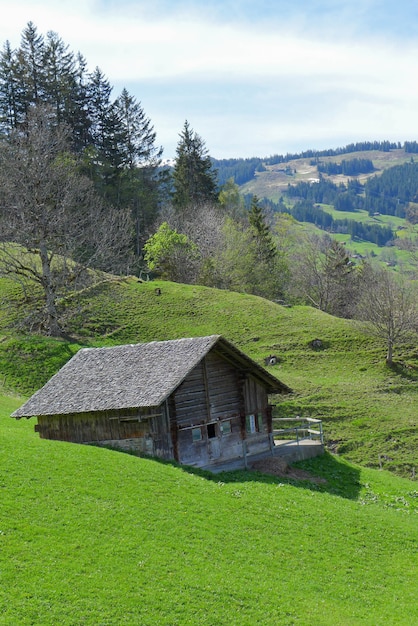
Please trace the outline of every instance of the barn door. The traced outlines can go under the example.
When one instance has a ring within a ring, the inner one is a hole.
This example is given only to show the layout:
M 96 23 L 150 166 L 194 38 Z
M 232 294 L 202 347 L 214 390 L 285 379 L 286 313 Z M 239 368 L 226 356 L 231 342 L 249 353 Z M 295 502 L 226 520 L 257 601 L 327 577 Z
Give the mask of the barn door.
M 214 423 L 209 423 L 207 426 L 208 456 L 210 460 L 214 460 L 218 459 L 221 455 L 221 444 L 219 428 L 218 424 Z
M 208 442 L 208 450 L 209 458 L 212 460 L 218 459 L 220 457 L 221 453 L 221 447 L 220 440 L 217 436 L 215 439 L 210 439 Z

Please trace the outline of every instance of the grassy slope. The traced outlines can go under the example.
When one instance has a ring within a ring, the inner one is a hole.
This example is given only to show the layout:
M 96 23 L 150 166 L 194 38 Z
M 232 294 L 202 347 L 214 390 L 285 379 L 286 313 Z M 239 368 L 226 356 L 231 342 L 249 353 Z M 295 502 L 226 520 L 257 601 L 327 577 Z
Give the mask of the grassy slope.
M 328 480 L 325 484 L 300 483 L 244 472 L 210 476 L 171 465 L 102 449 L 40 439 L 33 431 L 33 420 L 12 421 L 9 416 L 24 398 L 0 395 L 0 625 L 73 626 L 235 625 L 409 625 L 418 621 L 416 599 L 418 494 L 415 482 L 386 473 L 349 464 L 341 458 L 327 455 L 301 465 Z M 404 374 L 388 371 L 383 365 L 384 348 L 362 336 L 352 324 L 304 307 L 285 308 L 258 298 L 203 288 L 162 282 L 143 284 L 134 281 L 116 282 L 86 292 L 72 305 L 72 323 L 77 330 L 77 344 L 30 336 L 17 338 L 4 326 L 12 314 L 3 308 L 0 366 L 4 386 L 28 394 L 50 377 L 81 345 L 99 345 L 216 333 L 222 333 L 259 362 L 272 352 L 282 359 L 271 371 L 294 389 L 294 395 L 280 405 L 280 412 L 290 416 L 296 412 L 324 417 L 327 438 L 342 440 L 340 447 L 348 457 L 375 465 L 378 451 L 388 452 L 391 445 L 397 467 L 406 474 L 415 436 L 416 383 Z M 325 350 L 314 352 L 307 344 L 318 336 L 325 342 Z M 411 352 L 408 358 L 413 368 L 416 356 Z M 154 295 L 157 286 L 163 290 L 161 296 Z
M 7 416 L 19 403 L 19 398 L 0 399 L 0 427 L 2 435 L 0 453 L 0 625 L 73 626 L 114 626 L 255 625 L 407 625 L 418 622 L 416 598 L 418 521 L 418 501 L 416 483 L 383 472 L 351 466 L 328 455 L 307 464 L 311 471 L 328 479 L 326 484 L 295 483 L 246 471 L 209 477 L 201 472 L 189 473 L 182 468 L 107 450 L 39 439 L 30 421 L 13 421 Z
M 77 329 L 78 343 L 6 335 L 0 345 L 0 367 L 6 387 L 29 394 L 42 385 L 82 344 L 98 345 L 147 341 L 221 333 L 260 363 L 270 354 L 276 354 L 280 360 L 270 371 L 293 389 L 295 394 L 285 399 L 278 399 L 277 415 L 292 416 L 297 414 L 323 418 L 326 438 L 336 450 L 348 459 L 374 467 L 379 467 L 379 455 L 385 455 L 384 466 L 408 477 L 417 463 L 416 452 L 418 441 L 416 425 L 417 381 L 417 353 L 413 346 L 400 355 L 404 364 L 396 370 L 389 370 L 384 363 L 384 346 L 361 333 L 354 323 L 332 317 L 308 307 L 285 308 L 260 298 L 201 287 L 160 282 L 140 283 L 131 280 L 109 283 L 85 292 L 72 304 L 73 328 Z M 313 351 L 308 344 L 317 337 L 324 341 L 324 350 Z M 161 297 L 154 294 L 157 285 L 162 291 Z

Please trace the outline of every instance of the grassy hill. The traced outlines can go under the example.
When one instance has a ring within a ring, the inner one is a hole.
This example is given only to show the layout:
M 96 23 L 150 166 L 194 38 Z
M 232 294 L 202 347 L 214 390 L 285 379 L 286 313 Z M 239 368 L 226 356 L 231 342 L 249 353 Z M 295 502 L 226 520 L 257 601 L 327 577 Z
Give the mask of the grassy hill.
M 71 341 L 54 340 L 33 336 L 14 336 L 6 326 L 11 320 L 14 309 L 4 309 L 0 322 L 0 367 L 4 388 L 27 395 L 36 390 L 83 345 L 107 345 L 213 334 L 222 334 L 262 365 L 269 354 L 278 356 L 278 363 L 269 370 L 290 387 L 294 393 L 284 400 L 278 398 L 274 415 L 288 417 L 298 415 L 323 419 L 326 439 L 331 449 L 348 459 L 372 467 L 383 466 L 405 476 L 411 476 L 417 465 L 416 451 L 418 442 L 416 411 L 418 395 L 418 353 L 415 346 L 406 347 L 396 355 L 399 364 L 391 370 L 384 363 L 385 347 L 374 339 L 363 334 L 354 322 L 336 318 L 308 307 L 287 308 L 257 297 L 202 287 L 163 282 L 141 283 L 134 279 L 108 281 L 66 302 L 67 323 L 75 339 Z M 323 341 L 323 350 L 313 350 L 310 344 L 316 337 Z M 158 286 L 162 295 L 154 293 Z
M 327 454 L 304 465 L 314 476 L 322 476 L 327 482 L 296 482 L 251 472 L 235 472 L 215 476 L 100 448 L 38 439 L 29 420 L 13 421 L 7 416 L 19 403 L 19 399 L 3 398 L 0 407 L 1 448 L 0 453 L 0 568 L 2 584 L 0 590 L 0 624 L 7 626 L 76 626 L 134 626 L 206 625 L 211 626 L 363 625 L 410 625 L 418 620 L 416 597 L 418 525 L 418 493 L 414 482 L 385 473 L 350 465 Z
M 66 315 L 74 340 L 56 340 L 30 335 L 16 335 L 9 326 L 19 308 L 2 306 L 0 317 L 0 368 L 3 393 L 0 397 L 0 578 L 0 624 L 6 626 L 137 626 L 203 626 L 291 626 L 409 625 L 418 621 L 416 598 L 418 527 L 417 482 L 365 466 L 378 466 L 378 453 L 388 454 L 384 466 L 408 476 L 416 459 L 416 352 L 413 347 L 401 354 L 404 365 L 389 371 L 384 365 L 384 347 L 362 334 L 354 324 L 305 307 L 286 308 L 256 297 L 165 282 L 140 283 L 132 279 L 108 281 L 66 302 Z M 33 420 L 14 420 L 9 417 L 25 396 L 39 387 L 81 346 L 103 345 L 221 333 L 262 364 L 268 354 L 277 354 L 280 362 L 270 370 L 295 392 L 275 410 L 282 415 L 305 414 L 324 419 L 326 438 L 340 455 L 328 454 L 300 464 L 316 481 L 298 481 L 246 471 L 214 475 L 109 450 L 40 439 L 33 429 Z M 18 302 L 18 294 L 5 282 L 0 289 Z M 315 352 L 309 345 L 314 338 L 322 338 L 324 349 Z M 362 466 L 344 460 L 356 459 Z

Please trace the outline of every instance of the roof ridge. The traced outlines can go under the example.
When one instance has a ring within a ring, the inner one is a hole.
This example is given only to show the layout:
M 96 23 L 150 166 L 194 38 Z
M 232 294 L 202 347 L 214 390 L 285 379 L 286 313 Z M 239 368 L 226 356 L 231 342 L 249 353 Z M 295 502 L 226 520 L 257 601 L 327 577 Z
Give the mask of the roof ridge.
M 13 413 L 12 417 L 28 417 L 38 415 L 53 415 L 124 409 L 142 406 L 152 407 L 161 405 L 184 380 L 191 370 L 216 346 L 220 353 L 226 352 L 235 357 L 245 369 L 250 369 L 266 382 L 271 390 L 286 388 L 283 384 L 229 341 L 221 336 L 213 334 L 200 337 L 194 337 L 94 348 L 82 348 L 40 389 L 22 406 Z

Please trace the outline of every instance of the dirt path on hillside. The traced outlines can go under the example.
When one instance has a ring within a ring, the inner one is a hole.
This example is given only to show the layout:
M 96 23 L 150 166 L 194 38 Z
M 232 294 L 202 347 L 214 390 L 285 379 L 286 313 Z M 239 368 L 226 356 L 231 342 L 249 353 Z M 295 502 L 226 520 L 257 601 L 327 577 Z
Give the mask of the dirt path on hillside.
M 283 459 L 277 458 L 268 458 L 253 462 L 249 469 L 280 477 L 289 478 L 295 480 L 306 480 L 318 484 L 322 484 L 327 482 L 326 479 L 313 475 L 306 471 L 301 469 L 290 467 Z

